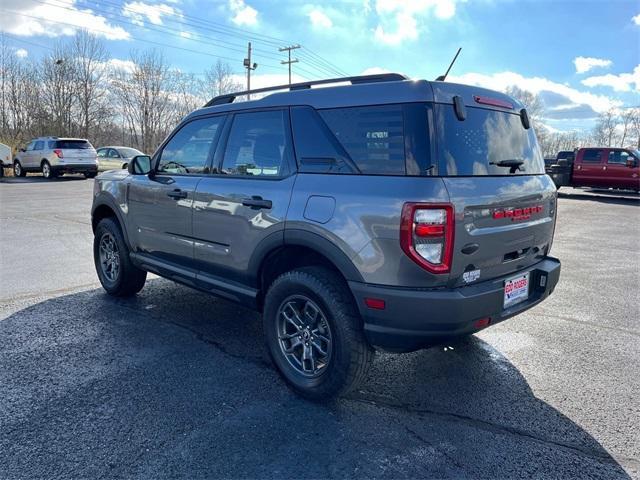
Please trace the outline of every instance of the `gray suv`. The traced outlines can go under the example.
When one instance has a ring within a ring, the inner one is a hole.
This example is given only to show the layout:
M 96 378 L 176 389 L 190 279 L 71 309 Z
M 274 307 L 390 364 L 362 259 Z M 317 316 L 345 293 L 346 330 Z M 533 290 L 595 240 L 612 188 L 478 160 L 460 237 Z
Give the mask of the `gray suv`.
M 522 312 L 549 297 L 558 282 L 561 262 L 549 256 L 556 220 L 556 188 L 544 171 L 544 163 L 525 109 L 517 101 L 498 92 L 444 82 L 412 81 L 396 73 L 326 80 L 251 91 L 266 96 L 257 100 L 237 102 L 247 91 L 214 98 L 205 107 L 188 115 L 152 156 L 135 156 L 126 170 L 100 174 L 95 185 L 92 213 L 95 267 L 105 291 L 116 296 L 134 295 L 144 287 L 147 271 L 261 311 L 265 337 L 272 360 L 288 384 L 308 399 L 325 399 L 351 390 L 365 377 L 375 349 L 406 353 L 471 334 Z M 312 89 L 316 84 L 333 82 L 342 84 Z

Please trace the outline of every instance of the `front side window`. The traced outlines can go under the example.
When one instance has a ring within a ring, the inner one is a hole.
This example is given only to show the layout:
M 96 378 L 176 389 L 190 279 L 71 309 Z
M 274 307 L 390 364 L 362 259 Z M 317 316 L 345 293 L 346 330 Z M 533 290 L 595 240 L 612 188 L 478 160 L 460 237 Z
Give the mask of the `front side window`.
M 583 162 L 587 162 L 600 163 L 602 154 L 602 150 L 598 149 L 586 149 L 583 154 Z
M 229 134 L 222 164 L 222 174 L 239 175 L 273 177 L 281 176 L 286 173 L 286 160 L 288 153 L 286 147 L 286 127 L 284 111 L 265 111 L 259 112 L 236 114 Z
M 468 106 L 466 119 L 462 121 L 457 118 L 452 105 L 440 104 L 435 107 L 436 127 L 441 171 L 447 176 L 487 176 L 544 174 L 544 161 L 533 130 L 524 128 L 519 114 Z
M 625 151 L 610 151 L 608 157 L 607 164 L 619 164 L 626 165 L 627 161 L 630 157 L 629 153 Z
M 44 142 L 42 141 L 37 141 L 34 146 L 33 150 L 43 150 L 44 144 Z
M 109 155 L 107 155 L 111 158 L 120 158 L 120 156 L 116 150 L 114 149 L 110 149 L 109 151 Z
M 217 116 L 191 121 L 183 126 L 169 141 L 162 150 L 158 160 L 157 169 L 158 173 L 189 175 L 194 175 L 206 173 L 209 159 L 219 130 L 225 117 Z

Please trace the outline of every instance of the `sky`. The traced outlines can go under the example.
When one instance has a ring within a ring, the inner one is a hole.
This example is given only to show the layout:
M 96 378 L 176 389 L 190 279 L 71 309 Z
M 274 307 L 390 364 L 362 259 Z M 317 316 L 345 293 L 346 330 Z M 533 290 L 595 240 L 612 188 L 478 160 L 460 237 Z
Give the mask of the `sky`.
M 0 23 L 4 43 L 25 59 L 36 59 L 51 52 L 51 45 L 85 27 L 103 39 L 114 64 L 126 68 L 131 52 L 151 48 L 159 50 L 176 69 L 200 75 L 219 59 L 229 64 L 243 82 L 243 65 L 249 39 L 253 45 L 252 61 L 259 65 L 252 75 L 252 87 L 287 83 L 286 53 L 278 49 L 296 44 L 303 47 L 292 51 L 294 80 L 300 80 L 393 71 L 415 78 L 433 79 L 444 72 L 459 46 L 463 49 L 447 80 L 501 90 L 512 84 L 540 95 L 545 105 L 544 123 L 552 132 L 591 129 L 598 114 L 612 108 L 640 106 L 640 0 L 579 1 L 525 0 L 353 0 L 349 1 L 241 0 L 1 0 Z

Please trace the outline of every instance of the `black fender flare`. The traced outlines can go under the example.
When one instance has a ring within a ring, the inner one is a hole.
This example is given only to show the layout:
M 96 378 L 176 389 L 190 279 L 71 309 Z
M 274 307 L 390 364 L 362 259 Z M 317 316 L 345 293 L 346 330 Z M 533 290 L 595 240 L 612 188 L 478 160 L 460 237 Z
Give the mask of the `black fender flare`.
M 263 262 L 272 252 L 281 247 L 290 246 L 296 246 L 305 247 L 315 251 L 325 257 L 340 271 L 344 278 L 348 281 L 364 282 L 362 276 L 348 256 L 335 244 L 328 239 L 318 234 L 309 231 L 298 229 L 287 229 L 275 232 L 263 239 L 254 251 L 249 262 L 248 269 L 248 275 L 257 287 L 260 281 L 260 273 Z
M 105 206 L 114 212 L 119 224 L 122 229 L 125 242 L 131 251 L 131 246 L 123 213 L 116 203 L 112 196 L 104 192 L 100 192 L 94 199 L 91 211 L 92 229 L 95 233 L 95 225 L 93 220 L 95 212 L 100 206 Z

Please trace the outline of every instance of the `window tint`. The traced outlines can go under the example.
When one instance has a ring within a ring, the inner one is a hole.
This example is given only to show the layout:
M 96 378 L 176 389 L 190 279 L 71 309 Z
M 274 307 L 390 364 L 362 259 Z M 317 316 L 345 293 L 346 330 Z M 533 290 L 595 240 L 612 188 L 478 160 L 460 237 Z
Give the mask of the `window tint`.
M 207 165 L 211 149 L 224 117 L 211 117 L 192 121 L 186 124 L 175 134 L 162 150 L 158 163 L 157 169 L 158 173 L 181 174 L 201 174 L 207 172 Z
M 630 157 L 629 153 L 625 151 L 621 151 L 610 151 L 608 157 L 607 164 L 619 164 L 626 165 L 627 161 Z
M 583 154 L 583 162 L 594 162 L 599 163 L 601 160 L 602 150 L 594 149 L 586 149 Z
M 357 169 L 344 149 L 329 130 L 316 111 L 310 107 L 293 107 L 291 111 L 293 135 L 296 153 L 299 164 L 299 171 L 305 173 L 357 173 Z
M 93 147 L 88 141 L 84 140 L 59 140 L 55 142 L 55 148 L 60 149 L 89 149 Z
M 405 174 L 405 151 L 403 131 L 403 110 L 401 105 L 386 105 L 380 106 L 329 109 L 319 111 L 320 115 L 362 173 L 367 174 Z
M 43 150 L 44 146 L 44 141 L 36 141 L 33 149 L 36 150 Z
M 222 167 L 222 173 L 233 175 L 271 176 L 280 176 L 284 174 L 286 169 L 285 159 L 286 151 L 285 119 L 283 111 L 264 111 L 266 112 L 244 113 L 235 115 L 226 146 Z
M 452 105 L 441 104 L 435 106 L 435 113 L 441 171 L 445 175 L 452 176 L 527 175 L 544 173 L 544 162 L 533 129 L 524 129 L 520 116 L 516 114 L 474 107 L 466 107 L 467 116 L 464 121 L 458 120 Z M 519 169 L 512 167 L 520 162 Z

